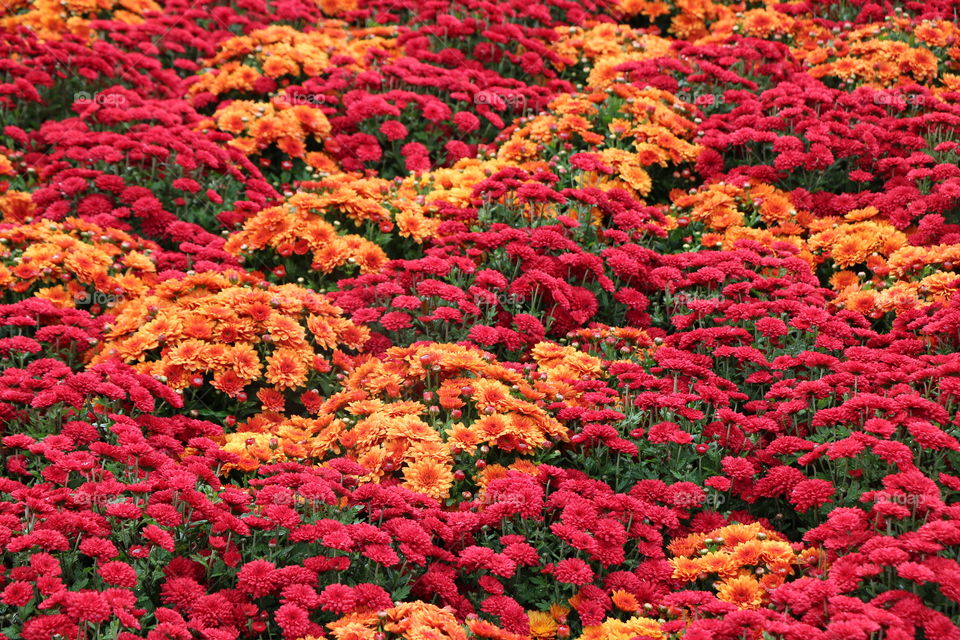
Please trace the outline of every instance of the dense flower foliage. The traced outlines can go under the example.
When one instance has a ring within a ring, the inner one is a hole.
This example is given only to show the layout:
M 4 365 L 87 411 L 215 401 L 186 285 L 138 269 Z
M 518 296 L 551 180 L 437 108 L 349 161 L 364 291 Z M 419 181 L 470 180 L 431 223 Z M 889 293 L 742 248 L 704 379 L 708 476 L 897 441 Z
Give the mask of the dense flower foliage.
M 0 13 L 0 640 L 319 640 L 636 640 L 960 640 L 960 51 L 959 2 L 658 0 L 287 0 L 226 3 L 207 0 L 10 0 Z

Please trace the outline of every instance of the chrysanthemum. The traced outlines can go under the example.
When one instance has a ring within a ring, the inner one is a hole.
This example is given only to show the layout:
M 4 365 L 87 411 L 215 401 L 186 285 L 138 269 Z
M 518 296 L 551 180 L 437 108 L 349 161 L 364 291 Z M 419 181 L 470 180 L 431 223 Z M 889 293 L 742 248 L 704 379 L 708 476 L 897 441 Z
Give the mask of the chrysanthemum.
M 307 381 L 308 368 L 301 354 L 293 350 L 280 348 L 268 358 L 266 374 L 267 381 L 279 388 L 288 389 L 299 387 Z
M 404 483 L 407 489 L 439 499 L 447 496 L 454 480 L 453 474 L 448 465 L 429 458 L 425 458 L 410 463 L 403 469 Z
M 750 575 L 743 575 L 726 580 L 720 584 L 717 595 L 719 599 L 733 604 L 743 609 L 758 609 L 762 604 L 764 592 L 759 582 Z
M 558 581 L 570 584 L 581 585 L 589 584 L 594 579 L 594 572 L 587 563 L 578 558 L 568 558 L 558 562 L 554 568 L 554 576 Z

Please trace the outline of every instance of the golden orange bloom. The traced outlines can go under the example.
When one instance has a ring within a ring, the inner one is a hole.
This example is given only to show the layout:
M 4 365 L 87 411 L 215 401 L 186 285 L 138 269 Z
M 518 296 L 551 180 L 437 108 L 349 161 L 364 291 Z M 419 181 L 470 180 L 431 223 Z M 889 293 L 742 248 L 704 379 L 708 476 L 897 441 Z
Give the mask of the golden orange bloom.
M 849 220 L 854 221 L 861 221 L 876 217 L 880 212 L 875 208 L 877 207 L 870 206 L 863 208 L 849 211 L 844 217 Z
M 29 193 L 22 191 L 10 190 L 0 196 L 0 213 L 4 222 L 23 223 L 34 215 L 36 207 Z
M 304 361 L 303 353 L 284 348 L 280 348 L 268 357 L 266 375 L 267 382 L 279 388 L 287 389 L 299 387 L 307 380 L 308 367 Z
M 762 605 L 764 590 L 756 579 L 749 575 L 741 575 L 722 582 L 718 588 L 717 597 L 721 600 L 732 603 L 742 609 L 758 609 Z
M 614 606 L 621 610 L 628 612 L 632 612 L 636 611 L 640 608 L 640 604 L 635 596 L 629 592 L 622 590 L 616 590 L 612 592 L 611 596 Z
M 453 483 L 453 475 L 449 466 L 430 458 L 425 458 L 407 464 L 403 471 L 404 479 L 404 485 L 409 489 L 416 492 L 425 494 L 437 499 L 446 498 Z
M 386 621 L 382 626 L 387 632 L 410 638 L 421 638 L 425 640 L 467 640 L 466 634 L 453 614 L 434 605 L 417 601 L 399 604 L 386 612 Z
M 862 313 L 866 315 L 872 312 L 875 308 L 875 304 L 877 297 L 875 291 L 865 290 L 855 290 L 842 296 L 837 299 L 839 303 L 841 303 L 848 309 Z
M 670 560 L 673 570 L 673 577 L 688 582 L 696 581 L 703 572 L 701 565 L 693 559 L 685 557 L 677 557 Z
M 731 555 L 731 554 L 719 551 L 708 553 L 695 560 L 703 573 L 712 574 L 716 574 L 722 577 L 731 577 L 737 574 L 739 569 Z
M 760 559 L 765 547 L 763 541 L 755 540 L 747 540 L 734 546 L 731 555 L 731 560 L 738 566 L 751 566 L 757 564 Z
M 656 620 L 644 617 L 633 617 L 625 621 L 609 618 L 599 625 L 584 628 L 579 640 L 631 640 L 638 637 L 643 638 L 650 638 L 660 640 L 667 637 Z
M 377 631 L 373 628 L 362 624 L 358 622 L 349 622 L 345 624 L 337 624 L 336 628 L 332 622 L 329 626 L 333 635 L 336 640 L 376 640 L 377 636 Z
M 556 631 L 559 625 L 549 613 L 537 611 L 528 611 L 528 615 L 530 627 L 530 638 L 537 640 L 549 640 L 556 637 Z
M 788 565 L 795 562 L 796 557 L 789 543 L 785 541 L 769 540 L 765 540 L 762 544 L 761 560 L 768 565 Z
M 860 283 L 860 279 L 855 272 L 849 270 L 837 271 L 832 275 L 829 281 L 831 286 L 837 291 L 841 291 L 851 286 L 855 286 Z

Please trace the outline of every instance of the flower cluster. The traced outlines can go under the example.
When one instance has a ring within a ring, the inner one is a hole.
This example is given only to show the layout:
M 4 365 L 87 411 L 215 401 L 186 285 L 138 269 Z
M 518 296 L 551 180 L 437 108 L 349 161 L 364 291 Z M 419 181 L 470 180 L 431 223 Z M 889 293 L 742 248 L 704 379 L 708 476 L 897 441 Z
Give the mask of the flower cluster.
M 115 360 L 134 364 L 138 370 L 152 375 L 176 389 L 196 388 L 198 403 L 209 387 L 224 397 L 207 398 L 211 411 L 228 397 L 242 404 L 251 396 L 280 395 L 305 386 L 312 375 L 329 371 L 329 364 L 321 354 L 339 347 L 358 348 L 366 341 L 367 331 L 339 315 L 341 311 L 320 294 L 292 285 L 270 285 L 240 272 L 206 272 L 163 281 L 145 295 L 125 302 L 105 329 L 104 340 L 90 362 L 97 363 Z
M 673 577 L 686 582 L 695 582 L 702 579 L 715 580 L 714 585 L 719 599 L 736 605 L 742 609 L 757 609 L 769 600 L 768 592 L 782 585 L 797 564 L 817 561 L 817 549 L 806 550 L 801 554 L 796 554 L 788 541 L 757 523 L 749 525 L 734 524 L 705 533 L 698 533 L 672 542 L 669 549 L 676 556 L 670 561 L 674 568 Z

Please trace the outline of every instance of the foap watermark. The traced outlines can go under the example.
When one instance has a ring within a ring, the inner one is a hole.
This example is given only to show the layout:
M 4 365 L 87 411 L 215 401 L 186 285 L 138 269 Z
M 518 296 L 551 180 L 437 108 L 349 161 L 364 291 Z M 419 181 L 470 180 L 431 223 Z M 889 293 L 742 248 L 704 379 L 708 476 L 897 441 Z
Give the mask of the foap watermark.
M 916 93 L 900 94 L 888 93 L 884 92 L 882 93 L 877 93 L 873 95 L 873 103 L 879 105 L 890 105 L 905 108 L 908 106 L 923 106 L 928 102 L 929 98 L 925 95 Z
M 285 94 L 275 97 L 276 102 L 289 106 L 318 106 L 335 104 L 336 100 L 334 97 L 319 93 L 307 93 Z
M 692 303 L 718 299 L 714 296 L 701 295 L 683 292 L 679 292 L 677 293 L 669 294 L 668 303 L 675 306 L 688 306 Z
M 694 91 L 688 88 L 684 88 L 678 92 L 678 96 L 685 102 L 701 107 L 707 107 L 725 104 L 724 96 L 720 93 L 701 91 Z
M 700 508 L 717 511 L 727 502 L 727 495 L 706 492 L 706 495 L 694 492 L 682 492 L 674 495 L 672 502 L 676 506 L 682 508 Z
M 912 508 L 924 505 L 927 500 L 926 496 L 915 494 L 907 494 L 893 493 L 885 491 L 878 491 L 873 496 L 876 503 L 889 503 Z
M 89 305 L 114 306 L 124 300 L 124 296 L 119 294 L 112 294 L 99 291 L 88 292 L 88 291 L 77 292 L 73 297 L 75 305 Z
M 277 491 L 261 502 L 261 506 L 264 507 L 271 505 L 286 506 L 297 509 L 321 509 L 336 504 L 336 499 L 332 496 L 323 496 L 306 494 L 298 490 L 289 490 L 287 491 Z
M 476 502 L 478 506 L 485 507 L 491 507 L 497 505 L 505 505 L 517 508 L 523 508 L 528 502 L 523 496 L 514 494 L 502 494 L 496 493 L 492 494 L 486 491 L 472 498 L 472 502 Z
M 526 299 L 522 296 L 515 293 L 498 292 L 487 290 L 474 292 L 472 296 L 472 302 L 478 306 L 485 305 L 494 305 L 501 306 L 516 305 L 521 303 Z
M 117 495 L 100 495 L 83 491 L 70 493 L 70 500 L 73 506 L 87 508 L 91 508 L 96 507 L 105 508 L 111 505 L 126 503 L 130 502 L 134 504 L 143 504 L 136 500 Z
M 95 104 L 106 107 L 124 108 L 129 104 L 126 96 L 118 93 L 109 93 L 97 92 L 91 93 L 82 91 L 74 94 L 74 99 L 75 103 L 88 104 Z
M 489 91 L 479 91 L 474 96 L 474 103 L 477 105 L 488 105 L 500 109 L 522 110 L 526 108 L 527 100 L 526 96 L 521 94 Z

